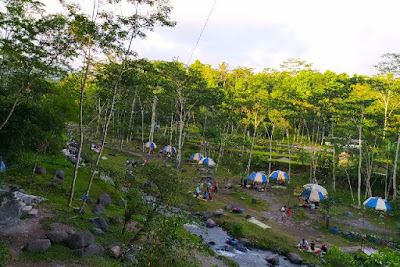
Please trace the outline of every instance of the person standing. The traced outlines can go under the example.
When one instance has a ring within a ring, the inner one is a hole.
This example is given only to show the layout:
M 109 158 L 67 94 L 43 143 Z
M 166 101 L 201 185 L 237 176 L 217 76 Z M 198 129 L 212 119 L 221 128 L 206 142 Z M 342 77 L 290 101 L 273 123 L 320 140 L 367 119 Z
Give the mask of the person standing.
M 219 188 L 219 184 L 217 180 L 215 183 L 214 189 L 214 193 L 218 193 Z
M 2 159 L 1 155 L 0 157 L 0 172 L 5 172 L 6 170 L 6 166 L 3 160 Z
M 288 218 L 290 217 L 291 211 L 290 207 L 289 206 L 286 210 L 287 219 Z

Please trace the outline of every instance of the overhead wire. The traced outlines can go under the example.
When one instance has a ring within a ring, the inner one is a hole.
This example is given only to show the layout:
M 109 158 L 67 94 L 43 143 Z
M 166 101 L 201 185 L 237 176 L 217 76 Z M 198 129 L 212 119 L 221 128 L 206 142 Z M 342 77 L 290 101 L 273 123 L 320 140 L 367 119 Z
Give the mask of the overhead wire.
M 198 38 L 195 45 L 187 62 L 187 66 L 189 66 L 190 61 L 191 61 L 195 51 L 198 45 L 206 27 L 213 11 L 215 7 L 217 0 L 214 0 L 213 6 L 212 6 L 210 11 L 205 22 Z

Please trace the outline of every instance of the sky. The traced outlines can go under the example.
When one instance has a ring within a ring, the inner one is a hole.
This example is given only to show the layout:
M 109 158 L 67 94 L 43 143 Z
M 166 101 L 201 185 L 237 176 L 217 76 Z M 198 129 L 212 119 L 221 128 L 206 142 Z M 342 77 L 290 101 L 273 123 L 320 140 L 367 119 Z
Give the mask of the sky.
M 193 63 L 197 59 L 216 68 L 223 60 L 230 68 L 247 67 L 260 71 L 265 67 L 278 68 L 280 63 L 289 58 L 299 58 L 313 64 L 313 68 L 322 71 L 329 70 L 340 73 L 373 75 L 377 73 L 373 67 L 379 60 L 380 55 L 389 52 L 400 52 L 400 20 L 397 13 L 400 8 L 400 0 L 301 0 L 246 0 L 216 0 L 216 4 L 193 56 L 189 63 Z M 171 0 L 174 9 L 170 17 L 178 23 L 174 28 L 157 28 L 147 36 L 146 40 L 137 40 L 133 45 L 140 57 L 151 59 L 171 60 L 175 58 L 187 64 L 209 13 L 215 0 Z M 49 10 L 55 9 L 54 0 L 42 0 L 47 4 Z M 81 0 L 84 4 L 93 2 L 89 0 Z

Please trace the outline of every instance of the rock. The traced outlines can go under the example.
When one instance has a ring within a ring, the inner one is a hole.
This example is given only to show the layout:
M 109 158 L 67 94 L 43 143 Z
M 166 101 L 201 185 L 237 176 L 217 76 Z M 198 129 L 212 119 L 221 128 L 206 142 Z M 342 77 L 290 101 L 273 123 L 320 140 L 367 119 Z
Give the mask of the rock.
M 101 255 L 104 253 L 104 249 L 100 244 L 96 243 L 95 243 L 93 244 L 92 244 L 87 247 L 82 248 L 75 250 L 75 254 L 78 256 L 86 256 Z
M 217 244 L 213 241 L 208 242 L 209 245 L 213 245 Z
M 10 187 L 8 185 L 4 185 L 0 187 L 0 193 L 6 193 L 10 192 Z
M 223 209 L 217 209 L 214 213 L 214 215 L 218 217 L 223 215 Z
M 38 239 L 28 243 L 25 247 L 26 251 L 31 252 L 42 252 L 47 250 L 51 245 L 51 243 L 49 239 Z
M 240 198 L 241 200 L 245 200 L 246 198 L 242 196 Z
M 78 232 L 71 235 L 68 239 L 68 247 L 70 247 L 72 249 L 78 249 L 86 247 L 94 243 L 94 238 L 92 233 L 88 231 L 81 231 L 83 232 Z
M 250 200 L 252 201 L 252 204 L 257 204 L 257 200 L 255 199 Z
M 232 183 L 228 183 L 224 186 L 228 189 L 232 189 L 233 186 Z
M 273 254 L 269 255 L 265 258 L 267 262 L 273 265 L 279 265 L 279 255 L 277 254 Z
M 241 243 L 237 243 L 235 247 L 236 250 L 246 253 L 247 252 L 247 248 L 242 244 Z
M 287 259 L 293 263 L 296 264 L 301 264 L 303 261 L 300 255 L 299 255 L 295 253 L 288 253 L 287 255 Z
M 216 226 L 216 224 L 212 219 L 208 219 L 206 222 L 206 227 L 208 228 L 212 228 Z
M 225 245 L 223 246 L 219 249 L 225 251 L 229 252 L 233 252 L 234 250 L 234 248 L 233 247 L 228 245 Z
M 244 244 L 242 245 L 247 246 L 249 242 L 248 239 L 244 238 L 241 238 L 239 241 L 239 243 Z
M 95 226 L 92 230 L 93 233 L 99 235 L 104 234 L 104 231 L 101 229 L 96 227 Z
M 32 209 L 32 206 L 22 206 L 22 213 L 25 215 L 29 213 Z
M 61 170 L 56 170 L 54 175 L 55 175 L 56 178 L 63 180 L 65 179 L 65 173 Z
M 86 212 L 83 208 L 82 210 L 78 207 L 76 207 L 73 209 L 74 213 L 83 214 L 87 213 Z
M 111 244 L 108 248 L 108 252 L 111 257 L 118 259 L 120 257 L 121 253 L 121 246 L 119 244 L 115 243 L 116 244 Z
M 100 158 L 103 160 L 107 160 L 107 157 L 103 156 Z
M 203 219 L 206 219 L 204 220 L 211 218 L 212 216 L 212 212 L 208 211 L 204 211 L 202 214 Z
M 227 210 L 230 210 L 230 212 L 233 208 L 233 206 L 228 204 L 228 205 L 225 206 L 226 211 Z
M 109 205 L 110 203 L 111 205 L 111 200 L 110 196 L 106 193 L 103 193 L 99 198 L 97 202 L 105 207 Z
M 116 224 L 122 223 L 121 222 L 121 218 L 118 216 L 114 216 L 112 217 L 108 217 L 108 219 L 109 223 Z
M 94 207 L 93 212 L 95 215 L 100 215 L 104 212 L 104 208 L 103 205 L 99 204 L 98 204 Z
M 354 216 L 353 213 L 352 213 L 348 211 L 345 211 L 341 214 L 348 217 L 353 217 Z
M 94 226 L 103 230 L 104 231 L 108 231 L 109 227 L 108 224 L 105 219 L 101 217 L 96 217 L 98 218 L 93 218 L 88 221 Z
M 63 243 L 67 241 L 69 236 L 68 236 L 67 232 L 63 231 L 51 231 L 53 232 L 46 233 L 47 238 L 54 244 L 59 243 Z
M 14 198 L 21 201 L 27 205 L 31 205 L 33 203 L 40 203 L 48 200 L 45 198 L 40 196 L 30 195 L 18 191 L 14 191 L 16 192 L 13 192 Z
M 131 266 L 129 265 L 134 265 L 138 264 L 138 260 L 134 257 L 136 256 L 132 254 L 126 254 L 124 258 L 123 264 L 124 263 L 126 265 Z
M 31 209 L 26 216 L 29 218 L 34 218 L 38 216 L 38 210 L 36 209 Z
M 35 168 L 35 172 L 36 174 L 45 175 L 46 173 L 46 169 L 45 167 L 41 167 L 39 166 Z
M 108 176 L 105 174 L 101 174 L 100 177 L 100 179 L 107 183 L 111 184 L 111 185 L 115 186 L 115 184 L 112 178 Z
M 20 202 L 15 200 L 9 200 L 4 203 L 4 204 L 0 206 L 0 221 L 11 220 L 20 218 L 22 214 L 22 206 Z

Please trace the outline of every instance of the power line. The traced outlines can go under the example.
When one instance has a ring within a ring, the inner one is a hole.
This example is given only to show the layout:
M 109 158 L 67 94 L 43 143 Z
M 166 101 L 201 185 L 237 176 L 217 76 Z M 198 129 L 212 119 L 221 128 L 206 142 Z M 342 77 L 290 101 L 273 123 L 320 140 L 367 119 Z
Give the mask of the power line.
M 189 66 L 189 64 L 197 47 L 202 36 L 208 22 L 213 11 L 216 4 L 217 0 L 215 0 L 212 7 L 210 11 L 203 27 L 198 38 L 193 50 L 187 63 L 187 66 Z

